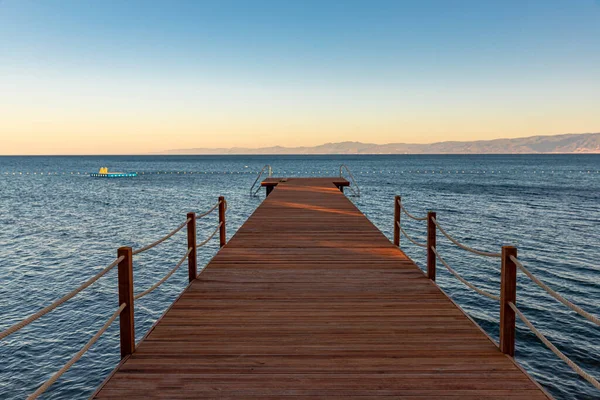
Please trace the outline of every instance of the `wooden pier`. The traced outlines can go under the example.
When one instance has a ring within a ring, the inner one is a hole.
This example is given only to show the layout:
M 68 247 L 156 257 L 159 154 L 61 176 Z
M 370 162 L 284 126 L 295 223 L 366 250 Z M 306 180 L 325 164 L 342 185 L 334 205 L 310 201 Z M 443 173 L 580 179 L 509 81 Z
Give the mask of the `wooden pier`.
M 286 180 L 270 179 L 264 183 L 273 191 L 158 322 L 131 355 L 127 356 L 93 396 L 100 399 L 147 398 L 208 398 L 231 399 L 317 398 L 362 399 L 380 397 L 411 399 L 449 398 L 454 399 L 543 399 L 549 396 L 507 355 L 396 246 L 389 241 L 339 190 L 345 184 L 338 178 L 290 178 Z

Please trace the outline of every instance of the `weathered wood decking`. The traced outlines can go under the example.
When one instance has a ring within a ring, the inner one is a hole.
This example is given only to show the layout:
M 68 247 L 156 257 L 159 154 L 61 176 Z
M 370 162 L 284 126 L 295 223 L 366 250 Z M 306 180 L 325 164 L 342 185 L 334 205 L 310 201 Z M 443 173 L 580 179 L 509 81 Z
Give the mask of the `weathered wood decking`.
M 291 398 L 365 398 L 384 397 L 424 399 L 441 398 L 465 399 L 500 398 L 523 399 L 543 399 L 547 396 L 510 358 L 501 353 L 485 334 L 353 205 L 335 186 L 332 178 L 312 179 L 290 179 L 276 188 L 164 316 L 131 357 L 124 361 L 97 394 L 96 398 L 229 398 L 252 399 Z

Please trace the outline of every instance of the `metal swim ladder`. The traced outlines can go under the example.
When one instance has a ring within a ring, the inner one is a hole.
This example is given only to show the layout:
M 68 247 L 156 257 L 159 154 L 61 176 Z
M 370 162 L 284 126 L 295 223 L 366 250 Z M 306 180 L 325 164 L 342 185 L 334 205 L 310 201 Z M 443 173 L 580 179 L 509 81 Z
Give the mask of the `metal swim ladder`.
M 360 187 L 359 187 L 355 178 L 346 164 L 341 164 L 339 170 L 339 174 L 340 178 L 343 178 L 343 170 L 345 169 L 348 175 L 351 179 L 351 184 L 349 187 L 355 197 L 360 197 Z
M 258 174 L 256 179 L 252 185 L 250 189 L 250 195 L 254 197 L 255 196 L 256 196 L 261 187 L 259 183 L 258 188 L 255 189 L 255 187 L 259 182 L 261 178 L 265 171 L 266 170 L 268 169 L 268 177 L 272 177 L 272 167 L 268 164 L 262 168 Z

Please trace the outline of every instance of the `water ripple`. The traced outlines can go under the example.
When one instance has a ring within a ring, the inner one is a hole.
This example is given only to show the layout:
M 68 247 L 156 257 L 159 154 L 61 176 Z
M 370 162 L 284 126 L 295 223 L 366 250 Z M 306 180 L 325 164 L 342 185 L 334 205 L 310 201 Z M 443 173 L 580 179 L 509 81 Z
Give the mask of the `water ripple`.
M 516 244 L 524 264 L 543 281 L 593 314 L 600 315 L 600 246 L 600 174 L 586 172 L 600 170 L 600 156 L 373 156 L 115 157 L 0 157 L 0 330 L 7 327 L 65 294 L 115 259 L 118 246 L 140 247 L 153 241 L 181 223 L 189 211 L 202 212 L 214 204 L 220 194 L 228 198 L 228 238 L 248 217 L 262 200 L 247 195 L 258 170 L 267 162 L 287 176 L 337 176 L 339 164 L 346 163 L 360 182 L 362 197 L 352 200 L 390 239 L 392 235 L 393 196 L 399 193 L 410 212 L 419 216 L 432 209 L 448 232 L 469 246 L 496 252 L 502 244 Z M 83 346 L 118 306 L 116 271 L 111 272 L 69 302 L 0 343 L 0 399 L 19 399 L 34 391 Z M 600 330 L 550 297 L 526 277 L 518 275 L 518 304 L 529 319 L 572 359 L 599 378 Z M 557 398 L 576 399 L 597 398 L 599 394 L 538 341 L 525 325 L 517 324 L 517 360 Z M 118 324 L 114 324 L 89 352 L 49 389 L 44 399 L 87 398 L 119 362 Z M 134 276 L 136 292 L 149 287 L 171 269 L 186 250 L 185 231 L 157 247 L 134 258 Z M 472 292 L 441 267 L 438 274 L 438 284 L 497 341 L 498 335 L 499 304 Z M 441 255 L 468 280 L 491 293 L 498 293 L 500 279 L 498 259 L 483 259 L 456 248 L 440 235 L 438 242 Z M 158 289 L 135 304 L 136 340 L 140 340 L 187 284 L 187 274 L 183 267 Z M 84 173 L 94 171 L 101 165 L 140 173 L 137 179 L 99 180 L 88 178 Z M 424 268 L 425 250 L 411 245 L 403 238 L 403 250 Z M 207 236 L 216 225 L 216 213 L 198 222 L 198 238 Z M 424 239 L 425 225 L 403 218 L 403 226 L 418 240 Z M 218 250 L 218 239 L 199 250 L 199 264 L 203 266 Z

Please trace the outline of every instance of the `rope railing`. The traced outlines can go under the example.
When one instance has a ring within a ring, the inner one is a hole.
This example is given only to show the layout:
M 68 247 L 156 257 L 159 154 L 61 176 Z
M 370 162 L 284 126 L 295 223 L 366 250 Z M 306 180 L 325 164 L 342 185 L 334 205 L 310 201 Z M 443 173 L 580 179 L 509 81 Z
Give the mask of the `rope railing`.
M 154 247 L 168 239 L 177 233 L 185 227 L 185 226 L 192 220 L 188 218 L 186 221 L 165 236 L 158 240 L 150 244 L 139 249 L 133 251 L 131 255 L 136 255 L 146 251 L 153 248 Z M 219 204 L 218 202 L 217 205 Z
M 558 293 L 549 287 L 544 283 L 532 274 L 516 257 L 510 256 L 511 259 L 520 270 L 526 275 L 534 282 L 543 289 L 551 296 L 560 302 L 573 311 L 577 313 L 596 325 L 600 326 L 600 319 L 594 315 L 584 310 L 580 307 L 568 300 Z
M 578 374 L 597 389 L 600 390 L 600 382 L 595 378 L 585 371 L 563 353 L 539 331 L 512 302 L 508 302 L 510 307 L 533 333 L 557 356 Z
M 196 247 L 201 247 L 203 246 L 211 240 L 220 229 L 223 223 L 221 221 L 216 228 L 204 241 L 197 244 Z
M 180 260 L 173 269 L 166 274 L 163 278 L 149 288 L 142 292 L 134 296 L 134 300 L 137 300 L 145 296 L 153 291 L 161 285 L 172 276 L 188 257 L 190 253 L 193 249 L 190 247 L 184 256 Z
M 503 246 L 501 252 L 497 253 L 478 250 L 461 243 L 446 232 L 437 220 L 435 212 L 429 212 L 426 218 L 418 218 L 409 213 L 402 205 L 400 196 L 396 196 L 394 208 L 394 244 L 399 246 L 401 233 L 414 244 L 427 248 L 427 269 L 426 274 L 429 279 L 435 282 L 436 270 L 436 260 L 440 261 L 449 272 L 465 285 L 476 292 L 500 303 L 499 350 L 510 357 L 515 357 L 516 326 L 514 317 L 518 316 L 527 326 L 546 346 L 579 375 L 596 388 L 600 390 L 600 384 L 597 379 L 582 369 L 555 346 L 538 330 L 534 326 L 516 306 L 517 280 L 517 271 L 520 270 L 535 283 L 552 297 L 573 311 L 577 313 L 596 325 L 600 326 L 600 318 L 584 310 L 552 289 L 529 271 L 517 258 L 517 248 L 513 246 Z M 481 256 L 497 258 L 501 258 L 501 274 L 500 295 L 493 294 L 476 286 L 464 278 L 445 261 L 438 252 L 436 247 L 436 233 L 437 229 L 451 242 L 462 249 Z M 401 209 L 409 217 L 416 220 L 427 220 L 427 245 L 417 242 L 408 235 L 400 225 Z
M 427 247 L 427 244 L 425 243 L 421 243 L 415 240 L 409 236 L 406 232 L 401 226 L 399 222 L 396 222 L 400 230 L 409 241 L 418 246 L 425 248 Z
M 401 201 L 397 200 L 398 203 L 400 207 L 407 216 L 414 220 L 419 221 L 425 221 L 427 218 L 427 216 L 421 217 L 417 217 L 408 212 L 408 211 L 404 206 Z
M 489 257 L 500 258 L 502 253 L 497 253 L 487 252 L 475 249 L 460 243 L 446 232 L 441 226 L 435 218 L 431 218 L 433 222 L 443 235 L 447 238 L 453 243 L 462 249 L 478 255 Z
M 448 270 L 451 274 L 455 276 L 458 280 L 476 292 L 480 294 L 496 301 L 500 301 L 500 296 L 497 296 L 477 287 L 465 279 L 452 268 L 448 264 L 444 259 L 440 256 L 435 247 L 432 246 L 431 249 L 437 257 Z
M 27 398 L 35 399 L 41 395 L 52 385 L 75 363 L 87 352 L 116 319 L 120 315 L 120 331 L 121 359 L 130 355 L 135 351 L 134 322 L 134 305 L 135 301 L 149 294 L 169 279 L 181 266 L 188 259 L 189 282 L 197 278 L 197 248 L 203 246 L 220 231 L 220 247 L 226 246 L 226 217 L 227 203 L 224 197 L 220 196 L 218 202 L 205 212 L 198 215 L 192 212 L 188 213 L 186 221 L 175 229 L 160 239 L 146 246 L 134 251 L 131 247 L 122 247 L 117 250 L 118 256 L 114 261 L 82 284 L 64 296 L 19 322 L 0 332 L 0 340 L 4 339 L 57 308 L 97 281 L 114 268 L 118 266 L 118 289 L 121 305 L 98 332 L 90 339 L 82 349 L 78 352 L 57 372 L 33 393 Z M 170 238 L 187 226 L 188 251 L 165 276 L 153 285 L 136 296 L 133 292 L 133 256 L 150 249 Z M 202 243 L 196 243 L 196 220 L 209 214 L 219 208 L 219 223 L 215 230 Z
M 428 211 L 426 217 L 417 217 L 406 210 L 401 200 L 401 196 L 395 196 L 394 205 L 394 237 L 393 242 L 396 246 L 400 246 L 400 239 L 403 235 L 414 244 L 426 248 L 426 269 L 424 273 L 427 278 L 434 282 L 436 281 L 436 265 L 439 260 L 448 272 L 468 288 L 481 295 L 500 303 L 501 309 L 500 328 L 501 332 L 499 349 L 504 353 L 514 357 L 514 319 L 507 318 L 505 308 L 506 302 L 512 300 L 516 294 L 516 277 L 512 279 L 509 255 L 517 255 L 515 247 L 503 245 L 501 253 L 495 253 L 478 250 L 462 244 L 445 231 L 438 222 L 436 212 Z M 488 257 L 501 258 L 502 262 L 501 275 L 500 296 L 478 287 L 466 279 L 450 266 L 437 250 L 437 229 L 452 243 L 460 248 L 476 254 Z M 413 220 L 426 221 L 426 243 L 421 243 L 410 237 L 400 224 L 401 217 L 403 213 Z M 516 266 L 512 271 L 516 275 Z
M 97 274 L 66 295 L 55 301 L 51 304 L 45 307 L 34 314 L 17 323 L 0 333 L 0 340 L 1 340 L 26 326 L 55 309 L 78 294 L 79 293 L 94 283 L 103 276 L 110 271 L 122 261 L 124 257 L 119 257 Z
M 58 371 L 41 386 L 32 394 L 28 398 L 28 400 L 36 399 L 42 394 L 51 386 L 74 364 L 90 349 L 121 313 L 127 305 L 123 302 L 120 306 L 100 329 L 86 344 L 82 349 L 78 352 Z
M 201 214 L 196 215 L 197 220 L 198 219 L 206 216 L 213 212 L 216 208 L 217 209 L 221 202 L 222 201 L 219 201 L 214 205 L 207 211 Z

